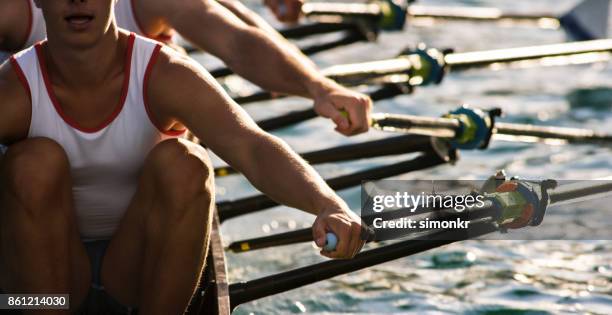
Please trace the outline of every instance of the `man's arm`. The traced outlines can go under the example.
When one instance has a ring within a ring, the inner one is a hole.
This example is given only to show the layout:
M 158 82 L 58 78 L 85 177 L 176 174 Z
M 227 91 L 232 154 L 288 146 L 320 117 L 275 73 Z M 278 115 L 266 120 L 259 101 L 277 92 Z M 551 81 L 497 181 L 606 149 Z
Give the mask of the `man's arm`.
M 237 73 L 267 90 L 294 95 L 309 97 L 315 101 L 315 109 L 319 115 L 332 119 L 337 124 L 337 131 L 346 135 L 356 134 L 368 130 L 371 101 L 366 96 L 349 90 L 324 77 L 309 60 L 289 43 L 278 36 L 270 36 L 268 32 L 255 26 L 250 26 L 214 0 L 188 0 L 182 1 L 150 0 L 146 8 L 152 15 L 165 16 L 166 22 L 185 38 L 221 59 Z M 343 110 L 349 113 L 348 119 L 341 114 Z
M 11 64 L 8 61 L 0 65 L 0 144 L 4 144 L 8 145 L 26 138 L 28 133 L 29 124 L 31 112 L 30 97 L 24 87 L 19 80 Z
M 24 44 L 23 41 L 27 35 L 27 26 L 28 20 L 26 17 L 28 16 L 27 9 L 28 11 L 27 3 L 23 1 L 0 0 L 0 51 L 11 52 L 25 48 L 20 46 Z
M 360 220 L 320 177 L 313 169 L 309 166 L 281 140 L 261 130 L 242 109 L 229 98 L 218 84 L 200 65 L 188 58 L 165 48 L 151 76 L 148 95 L 153 115 L 165 126 L 169 128 L 176 123 L 184 124 L 205 144 L 228 163 L 243 173 L 253 185 L 276 201 L 318 215 L 312 230 L 316 241 L 319 246 L 324 244 L 326 231 L 333 231 L 339 238 L 338 251 L 328 254 L 332 257 L 353 257 L 364 243 L 360 238 Z

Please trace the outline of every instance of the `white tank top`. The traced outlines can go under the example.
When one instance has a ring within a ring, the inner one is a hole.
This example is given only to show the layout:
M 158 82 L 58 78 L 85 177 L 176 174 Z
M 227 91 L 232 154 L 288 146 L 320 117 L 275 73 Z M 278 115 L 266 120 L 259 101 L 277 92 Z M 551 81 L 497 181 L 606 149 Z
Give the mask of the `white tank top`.
M 132 33 L 129 38 L 126 58 L 124 83 L 120 100 L 112 100 L 110 106 L 115 106 L 115 111 L 97 128 L 88 129 L 80 127 L 75 121 L 65 115 L 52 89 L 41 52 L 40 43 L 11 57 L 11 62 L 26 91 L 30 94 L 32 113 L 28 137 L 44 137 L 52 139 L 61 145 L 66 152 L 70 163 L 73 186 L 74 205 L 81 237 L 86 240 L 109 239 L 114 233 L 136 190 L 139 176 L 144 160 L 152 148 L 159 142 L 167 138 L 180 136 L 183 132 L 164 132 L 155 126 L 154 121 L 150 118 L 146 100 L 147 79 L 161 48 L 160 44 Z

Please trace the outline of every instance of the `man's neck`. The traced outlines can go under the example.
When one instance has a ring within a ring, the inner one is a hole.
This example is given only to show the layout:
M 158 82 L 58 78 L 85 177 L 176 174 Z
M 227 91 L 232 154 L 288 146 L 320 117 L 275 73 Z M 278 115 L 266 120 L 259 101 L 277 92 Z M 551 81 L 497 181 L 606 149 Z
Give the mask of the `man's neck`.
M 66 47 L 49 39 L 44 53 L 48 70 L 53 73 L 53 77 L 62 84 L 70 88 L 87 87 L 103 84 L 107 78 L 114 76 L 117 72 L 117 69 L 122 69 L 125 52 L 125 47 L 120 39 L 121 36 L 116 27 L 111 26 L 111 28 L 101 39 L 97 44 L 86 49 Z

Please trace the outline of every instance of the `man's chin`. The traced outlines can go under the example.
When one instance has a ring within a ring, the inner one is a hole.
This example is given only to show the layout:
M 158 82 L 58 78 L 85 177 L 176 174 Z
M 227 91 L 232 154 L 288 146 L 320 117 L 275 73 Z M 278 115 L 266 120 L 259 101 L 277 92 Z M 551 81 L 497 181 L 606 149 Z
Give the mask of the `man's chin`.
M 60 40 L 63 47 L 75 49 L 87 49 L 93 47 L 100 42 L 102 36 L 101 34 L 83 33 L 74 33 L 70 34 L 66 34 L 60 37 Z

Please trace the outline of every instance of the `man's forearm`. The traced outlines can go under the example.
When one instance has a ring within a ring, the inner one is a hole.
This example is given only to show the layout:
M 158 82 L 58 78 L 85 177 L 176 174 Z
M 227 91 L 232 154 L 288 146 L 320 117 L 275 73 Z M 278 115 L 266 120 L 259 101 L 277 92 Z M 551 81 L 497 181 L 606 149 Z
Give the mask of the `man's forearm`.
M 244 168 L 244 174 L 254 186 L 274 200 L 282 204 L 314 214 L 318 214 L 322 210 L 344 203 L 325 182 L 314 169 L 305 162 L 282 141 L 272 135 L 265 135 L 250 146 L 251 156 L 248 167 Z
M 247 31 L 239 33 L 234 43 L 236 51 L 234 56 L 227 61 L 229 66 L 237 73 L 256 84 L 267 90 L 288 94 L 314 98 L 316 92 L 334 84 L 320 73 L 314 64 L 304 55 L 283 39 L 275 39 L 264 32 L 254 28 Z M 250 51 L 250 56 L 246 59 L 243 51 Z

